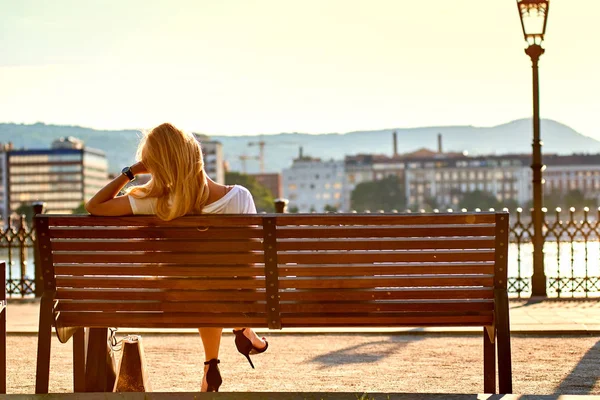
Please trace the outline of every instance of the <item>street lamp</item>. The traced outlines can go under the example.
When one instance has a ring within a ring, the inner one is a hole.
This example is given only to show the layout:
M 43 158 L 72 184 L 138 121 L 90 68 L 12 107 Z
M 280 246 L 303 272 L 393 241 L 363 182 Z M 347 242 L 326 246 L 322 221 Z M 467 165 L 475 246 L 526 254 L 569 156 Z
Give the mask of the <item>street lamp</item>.
M 533 132 L 532 155 L 533 212 L 532 217 L 534 231 L 533 240 L 533 261 L 532 296 L 546 296 L 546 280 L 544 268 L 544 261 L 543 246 L 544 242 L 542 230 L 543 222 L 542 209 L 543 205 L 542 172 L 544 168 L 542 161 L 540 133 L 539 92 L 538 60 L 544 51 L 541 45 L 544 39 L 546 28 L 549 5 L 549 0 L 516 0 L 524 36 L 528 45 L 525 52 L 532 60 L 533 80 Z

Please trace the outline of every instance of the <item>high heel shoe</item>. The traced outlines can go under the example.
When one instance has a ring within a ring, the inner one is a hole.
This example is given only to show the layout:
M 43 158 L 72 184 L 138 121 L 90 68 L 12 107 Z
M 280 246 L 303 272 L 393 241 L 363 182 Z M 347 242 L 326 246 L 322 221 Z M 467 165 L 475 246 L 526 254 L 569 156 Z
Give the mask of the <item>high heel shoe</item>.
M 212 359 L 203 363 L 204 365 L 208 365 L 208 369 L 205 374 L 206 379 L 207 383 L 207 392 L 217 392 L 222 383 L 222 379 L 218 365 L 221 361 L 217 359 Z
M 258 354 L 262 353 L 266 351 L 268 347 L 268 342 L 263 338 L 265 344 L 264 348 L 258 348 L 254 346 L 249 338 L 244 335 L 245 328 L 240 330 L 232 330 L 235 335 L 235 342 L 237 349 L 240 353 L 246 357 L 250 364 L 253 369 L 255 368 L 250 358 L 250 354 Z

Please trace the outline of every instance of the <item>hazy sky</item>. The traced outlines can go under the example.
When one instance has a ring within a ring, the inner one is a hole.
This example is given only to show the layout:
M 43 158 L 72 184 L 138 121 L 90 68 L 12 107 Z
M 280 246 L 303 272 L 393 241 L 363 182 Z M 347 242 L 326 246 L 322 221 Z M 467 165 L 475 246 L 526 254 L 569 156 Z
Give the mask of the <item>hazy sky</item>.
M 403 127 L 463 124 L 489 126 L 531 116 L 531 63 L 523 52 L 524 44 L 515 0 L 173 0 L 169 1 L 133 0 L 0 0 L 0 122 L 38 122 L 78 125 L 102 129 L 147 128 L 167 120 L 186 129 L 213 134 L 247 134 L 289 132 L 323 133 Z M 544 56 L 540 63 L 542 117 L 563 122 L 584 134 L 600 139 L 597 125 L 600 102 L 600 27 L 600 0 L 551 0 Z

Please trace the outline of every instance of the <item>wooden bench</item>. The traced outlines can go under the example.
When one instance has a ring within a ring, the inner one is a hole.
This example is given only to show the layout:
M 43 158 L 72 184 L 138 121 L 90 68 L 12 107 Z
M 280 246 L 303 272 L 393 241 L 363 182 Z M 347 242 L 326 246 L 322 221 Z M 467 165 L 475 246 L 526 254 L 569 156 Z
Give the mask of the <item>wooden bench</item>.
M 45 288 L 41 302 L 36 387 L 36 393 L 48 393 L 51 327 L 59 327 L 61 332 L 72 326 L 74 353 L 74 391 L 88 390 L 83 373 L 86 369 L 102 374 L 103 354 L 91 355 L 91 343 L 87 355 L 82 327 L 179 328 L 246 326 L 275 329 L 290 327 L 483 327 L 483 359 L 484 392 L 496 392 L 496 343 L 498 352 L 499 392 L 512 393 L 511 360 L 507 282 L 508 213 L 451 213 L 447 214 L 283 214 L 187 216 L 167 223 L 153 217 L 104 217 L 36 215 L 35 220 Z M 107 344 L 105 329 L 98 340 Z
M 0 350 L 2 353 L 0 357 L 0 394 L 6 394 L 6 363 L 7 359 L 6 350 L 6 306 L 7 302 L 6 293 L 6 262 L 0 262 L 0 281 L 3 285 L 3 291 L 0 295 Z

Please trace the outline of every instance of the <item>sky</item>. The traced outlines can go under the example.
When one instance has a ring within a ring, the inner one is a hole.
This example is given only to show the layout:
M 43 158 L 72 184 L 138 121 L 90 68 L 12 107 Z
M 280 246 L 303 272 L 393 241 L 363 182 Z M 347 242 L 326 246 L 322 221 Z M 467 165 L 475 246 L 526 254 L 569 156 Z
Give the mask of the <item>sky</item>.
M 284 132 L 326 133 L 427 126 L 463 125 L 492 126 L 532 115 L 531 61 L 523 52 L 525 46 L 515 0 L 168 0 L 18 0 L 0 0 L 0 122 L 78 125 L 100 129 L 147 129 L 167 120 L 185 129 L 215 135 L 270 134 Z M 600 17 L 600 0 L 551 0 L 544 53 L 540 61 L 540 92 L 541 116 L 569 125 L 580 133 L 600 140 L 597 115 L 600 108 L 600 33 L 596 19 Z

